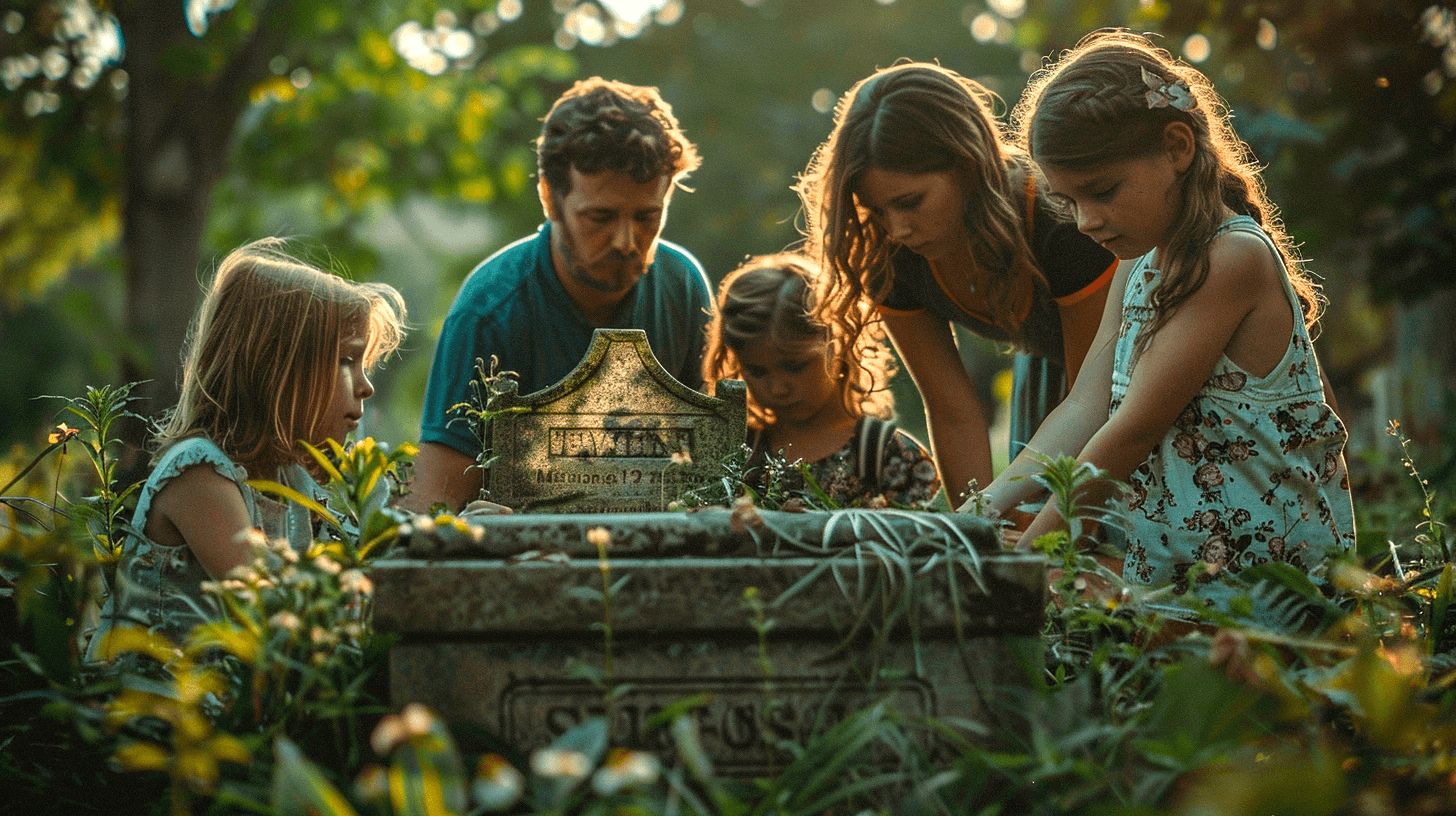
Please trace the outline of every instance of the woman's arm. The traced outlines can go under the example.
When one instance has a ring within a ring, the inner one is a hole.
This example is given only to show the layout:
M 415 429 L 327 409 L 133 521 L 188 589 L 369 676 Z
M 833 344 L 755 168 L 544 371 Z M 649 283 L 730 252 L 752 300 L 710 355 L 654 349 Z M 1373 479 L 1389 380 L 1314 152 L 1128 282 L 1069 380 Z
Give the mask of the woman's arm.
M 907 314 L 883 314 L 885 327 L 906 369 L 917 386 L 924 406 L 931 449 L 952 507 L 963 501 L 967 484 L 973 479 L 980 485 L 990 484 L 992 470 L 988 423 L 971 379 L 960 356 L 951 325 L 922 312 Z
M 207 465 L 197 465 L 186 469 L 166 483 L 154 498 L 145 523 L 145 533 L 157 543 L 170 544 L 179 541 L 187 545 L 209 576 L 215 579 L 223 578 L 232 568 L 250 563 L 250 544 L 238 534 L 253 527 L 238 484 Z
M 1069 391 L 1075 384 L 1079 373 L 1100 328 L 1104 314 L 1104 307 L 1108 299 L 1110 284 L 1093 291 L 1071 304 L 1059 305 L 1059 309 L 1064 349 L 1065 368 Z
M 1109 286 L 1095 298 L 1103 305 L 1094 339 L 1088 343 L 1085 356 L 1068 395 L 1043 421 L 1024 451 L 987 488 L 984 496 L 990 509 L 1003 514 L 1023 503 L 1038 497 L 1043 491 L 1029 476 L 1042 471 L 1039 455 L 1052 457 L 1080 453 L 1087 442 L 1107 420 L 1110 401 L 1111 379 L 1115 345 L 1122 319 L 1121 306 L 1128 272 L 1132 264 L 1128 262 L 1120 265 Z

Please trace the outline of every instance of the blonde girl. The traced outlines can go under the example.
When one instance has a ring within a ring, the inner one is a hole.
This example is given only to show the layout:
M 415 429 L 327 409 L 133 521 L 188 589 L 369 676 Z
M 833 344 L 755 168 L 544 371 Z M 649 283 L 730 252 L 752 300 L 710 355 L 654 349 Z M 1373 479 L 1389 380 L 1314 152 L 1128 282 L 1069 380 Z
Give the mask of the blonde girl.
M 1015 114 L 1022 140 L 1041 167 L 1053 196 L 1082 231 L 1123 258 L 1092 353 L 1069 397 L 1048 419 L 1029 447 L 1047 454 L 1073 453 L 1131 485 L 1124 500 L 1132 522 L 1121 569 L 1129 581 L 1196 591 L 1206 603 L 1217 601 L 1229 591 L 1216 575 L 1276 561 L 1312 571 L 1353 545 L 1353 516 L 1343 454 L 1346 430 L 1334 410 L 1310 340 L 1320 301 L 1266 195 L 1252 158 L 1231 129 L 1225 107 L 1205 77 L 1137 34 L 1104 30 L 1088 37 L 1030 84 Z M 1020 457 L 987 489 L 993 509 L 1009 509 L 1030 492 L 1021 477 L 1038 467 L 1030 456 Z M 1028 542 L 1062 522 L 1050 506 L 1034 519 L 1021 539 Z M 1200 562 L 1210 567 L 1189 586 L 1188 568 Z
M 912 436 L 894 426 L 892 397 L 886 386 L 893 369 L 889 351 L 872 328 L 850 339 L 836 337 L 832 328 L 815 317 L 812 286 L 818 271 L 806 257 L 787 253 L 752 258 L 730 273 L 720 285 L 717 312 L 708 327 L 703 373 L 710 391 L 719 379 L 743 379 L 747 386 L 751 448 L 750 477 L 763 475 L 762 468 L 768 456 L 808 462 L 811 476 L 838 507 L 876 503 L 880 496 L 890 505 L 926 506 L 941 486 L 929 454 Z M 795 474 L 789 473 L 787 488 L 803 489 Z
M 808 253 L 823 264 L 827 279 L 822 311 L 841 337 L 856 337 L 870 316 L 880 317 L 923 399 L 932 448 L 951 502 L 958 504 L 971 480 L 985 487 L 993 476 L 988 420 L 957 347 L 953 325 L 1016 348 L 1010 422 L 1013 457 L 1075 379 L 1099 321 L 1116 258 L 1056 217 L 1032 163 L 1005 140 L 993 112 L 994 96 L 980 84 L 935 64 L 906 62 L 876 72 L 852 88 L 839 103 L 833 132 L 816 153 L 798 186 L 806 221 Z M 866 301 L 878 309 L 878 316 L 864 310 Z
M 384 284 L 351 282 L 290 257 L 281 239 L 255 240 L 231 253 L 220 263 L 192 325 L 184 361 L 180 399 L 158 429 L 153 471 L 140 493 L 132 524 L 142 535 L 125 540 L 117 578 L 88 651 L 99 658 L 104 633 L 119 622 L 140 625 L 178 640 L 203 618 L 201 582 L 219 578 L 251 560 L 245 531 L 257 529 L 270 538 L 285 538 L 298 550 L 306 548 L 313 539 L 312 519 L 302 506 L 274 501 L 245 484 L 248 478 L 275 479 L 308 495 L 321 496 L 309 466 L 313 462 L 298 441 L 320 446 L 330 439 L 341 443 L 359 424 L 365 400 L 374 393 L 366 372 L 398 347 L 404 332 L 405 306 L 398 292 Z

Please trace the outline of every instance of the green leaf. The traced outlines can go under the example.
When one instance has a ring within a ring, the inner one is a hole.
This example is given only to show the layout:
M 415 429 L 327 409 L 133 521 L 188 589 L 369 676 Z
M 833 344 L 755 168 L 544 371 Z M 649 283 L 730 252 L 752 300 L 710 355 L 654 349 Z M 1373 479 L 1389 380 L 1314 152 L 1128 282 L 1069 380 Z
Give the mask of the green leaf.
M 321 450 L 302 440 L 297 440 L 299 444 L 306 450 L 331 481 L 343 483 L 344 479 L 338 469 Z M 334 446 L 338 444 L 331 439 L 327 441 Z
M 358 816 L 338 790 L 327 780 L 314 764 L 307 760 L 297 746 L 285 737 L 280 736 L 274 740 L 274 770 L 271 793 L 273 806 L 280 816 Z
M 246 484 L 261 492 L 277 496 L 294 502 L 317 514 L 336 528 L 341 526 L 339 519 L 325 507 L 313 499 L 304 495 L 295 489 L 271 480 L 247 480 Z
M 1453 587 L 1453 566 L 1448 563 L 1442 567 L 1435 592 L 1428 606 L 1426 639 L 1429 652 L 1435 654 L 1442 645 L 1443 637 L 1447 627 L 1447 616 L 1451 603 Z

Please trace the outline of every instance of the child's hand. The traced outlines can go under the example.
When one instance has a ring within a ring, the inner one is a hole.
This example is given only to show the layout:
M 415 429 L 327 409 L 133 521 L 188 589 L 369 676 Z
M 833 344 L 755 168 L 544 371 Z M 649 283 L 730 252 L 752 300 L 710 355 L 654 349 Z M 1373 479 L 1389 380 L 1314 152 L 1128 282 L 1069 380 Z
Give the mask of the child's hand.
M 1036 514 L 1017 508 L 1011 508 L 1001 514 L 1000 518 L 1002 526 L 1001 533 L 1001 539 L 1004 549 L 1018 549 L 1023 538 L 1023 534 L 1032 521 L 1036 518 Z
M 507 506 L 485 500 L 475 500 L 467 504 L 458 517 L 463 519 L 467 519 L 472 516 L 489 516 L 514 513 L 513 509 Z

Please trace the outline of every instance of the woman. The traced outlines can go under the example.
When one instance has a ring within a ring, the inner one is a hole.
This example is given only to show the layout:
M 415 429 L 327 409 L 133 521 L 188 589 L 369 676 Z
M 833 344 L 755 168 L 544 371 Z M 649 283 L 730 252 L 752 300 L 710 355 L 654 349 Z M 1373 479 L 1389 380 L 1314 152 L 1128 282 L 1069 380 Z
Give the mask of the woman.
M 953 507 L 964 499 L 970 482 L 988 486 L 993 476 L 987 418 L 956 346 L 953 323 L 990 339 L 1009 343 L 1015 349 L 1010 452 L 1013 458 L 1074 380 L 1096 332 L 1117 258 L 1057 216 L 1034 164 L 1006 142 L 990 107 L 995 96 L 979 84 L 935 64 L 902 62 L 863 79 L 839 102 L 831 136 L 817 150 L 797 188 L 805 209 L 808 251 L 824 265 L 823 320 L 835 322 L 844 336 L 865 331 L 864 300 L 873 303 L 922 398 L 933 452 Z

